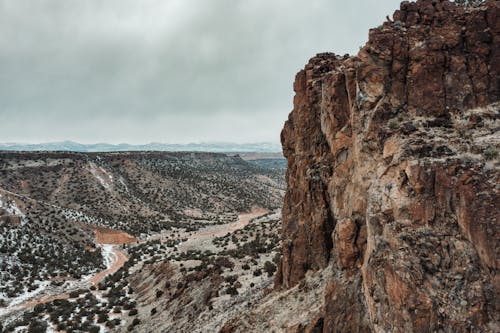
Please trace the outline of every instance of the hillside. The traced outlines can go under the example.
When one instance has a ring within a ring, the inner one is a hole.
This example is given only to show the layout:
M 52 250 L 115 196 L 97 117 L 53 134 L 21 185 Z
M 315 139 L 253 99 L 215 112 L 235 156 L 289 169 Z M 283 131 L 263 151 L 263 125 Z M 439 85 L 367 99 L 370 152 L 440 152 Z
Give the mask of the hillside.
M 263 169 L 236 156 L 212 153 L 174 153 L 152 152 L 104 153 L 42 152 L 0 152 L 0 188 L 37 201 L 71 210 L 98 225 L 126 231 L 136 236 L 167 228 L 182 220 L 184 226 L 191 224 L 194 229 L 205 223 L 215 223 L 234 218 L 234 213 L 250 210 L 253 206 L 274 208 L 280 205 L 281 196 L 278 190 L 283 187 L 282 170 Z
M 97 283 L 119 269 L 125 262 L 141 264 L 149 260 L 142 253 L 162 240 L 169 245 L 161 247 L 169 256 L 178 251 L 177 246 L 194 234 L 212 228 L 224 230 L 239 223 L 239 215 L 253 211 L 265 212 L 275 210 L 281 206 L 284 189 L 284 169 L 263 167 L 243 160 L 239 157 L 213 153 L 189 153 L 141 152 L 107 153 L 41 152 L 0 152 L 0 316 L 4 315 L 9 328 L 21 326 L 34 317 L 19 317 L 25 308 L 30 309 L 38 300 L 56 298 L 78 290 L 88 290 L 92 283 Z M 119 258 L 124 258 L 119 266 L 112 268 Z M 278 238 L 274 238 L 272 248 L 278 246 Z M 119 302 L 130 302 L 132 298 L 128 296 Z M 95 290 L 92 299 L 97 296 L 106 299 L 105 295 L 99 296 Z M 126 266 L 116 274 L 121 274 L 130 267 Z M 160 249 L 154 258 L 163 257 Z M 126 249 L 119 245 L 133 243 Z M 176 260 L 187 260 L 184 255 Z M 87 329 L 95 324 L 88 322 Z M 61 325 L 70 325 L 66 320 Z
M 13 151 L 62 151 L 85 152 L 112 152 L 135 151 L 164 151 L 168 152 L 185 151 L 208 152 L 229 153 L 247 152 L 272 153 L 280 152 L 280 148 L 279 143 L 274 143 L 268 142 L 240 144 L 234 143 L 200 143 L 174 144 L 158 143 L 154 142 L 147 144 L 129 144 L 125 143 L 117 144 L 102 143 L 90 144 L 86 144 L 70 141 L 63 141 L 61 142 L 54 142 L 34 144 L 22 143 L 0 143 L 0 150 Z

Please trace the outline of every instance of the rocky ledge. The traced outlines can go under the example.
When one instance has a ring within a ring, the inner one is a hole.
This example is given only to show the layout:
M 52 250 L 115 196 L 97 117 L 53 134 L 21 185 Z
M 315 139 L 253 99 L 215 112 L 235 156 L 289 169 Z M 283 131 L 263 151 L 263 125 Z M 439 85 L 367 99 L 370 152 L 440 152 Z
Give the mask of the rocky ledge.
M 356 57 L 317 54 L 296 77 L 294 107 L 282 132 L 283 151 L 288 161 L 287 190 L 283 212 L 283 255 L 275 284 L 277 290 L 289 289 L 299 284 L 308 274 L 328 268 L 327 282 L 315 316 L 290 328 L 296 332 L 499 332 L 499 242 L 500 165 L 498 155 L 500 144 L 499 94 L 500 40 L 499 2 L 489 0 L 479 7 L 464 7 L 445 0 L 421 0 L 416 2 L 403 2 L 391 19 L 369 32 L 369 40 Z

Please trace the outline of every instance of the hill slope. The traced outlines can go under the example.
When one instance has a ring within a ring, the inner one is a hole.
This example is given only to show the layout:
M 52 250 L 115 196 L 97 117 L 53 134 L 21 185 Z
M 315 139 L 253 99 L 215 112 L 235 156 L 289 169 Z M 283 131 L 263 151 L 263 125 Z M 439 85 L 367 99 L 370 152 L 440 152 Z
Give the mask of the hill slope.
M 0 301 L 5 305 L 16 304 L 49 287 L 56 288 L 68 281 L 78 280 L 104 269 L 102 246 L 98 243 L 107 243 L 118 234 L 113 231 L 127 232 L 124 242 L 133 241 L 135 237 L 142 241 L 151 235 L 170 230 L 194 231 L 200 228 L 237 221 L 238 214 L 257 208 L 274 209 L 280 206 L 284 189 L 283 169 L 265 169 L 234 156 L 212 153 L 174 153 L 152 152 L 101 153 L 42 152 L 0 152 Z M 95 231 L 99 231 L 99 237 L 95 238 Z

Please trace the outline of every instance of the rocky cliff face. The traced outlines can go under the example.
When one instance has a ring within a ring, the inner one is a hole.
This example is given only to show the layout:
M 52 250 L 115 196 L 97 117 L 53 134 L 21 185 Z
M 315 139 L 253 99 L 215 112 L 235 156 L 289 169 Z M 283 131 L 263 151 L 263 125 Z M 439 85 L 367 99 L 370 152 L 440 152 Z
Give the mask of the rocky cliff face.
M 488 1 L 479 8 L 467 8 L 442 0 L 422 0 L 415 3 L 403 2 L 390 20 L 370 31 L 367 45 L 354 57 L 318 54 L 296 75 L 294 108 L 282 132 L 283 151 L 288 161 L 287 190 L 283 212 L 283 255 L 276 281 L 276 289 L 289 289 L 301 282 L 308 272 L 331 268 L 319 315 L 295 327 L 293 331 L 354 332 L 445 332 L 498 331 L 499 264 L 500 178 L 498 154 L 500 142 L 499 126 L 500 6 L 499 1 Z

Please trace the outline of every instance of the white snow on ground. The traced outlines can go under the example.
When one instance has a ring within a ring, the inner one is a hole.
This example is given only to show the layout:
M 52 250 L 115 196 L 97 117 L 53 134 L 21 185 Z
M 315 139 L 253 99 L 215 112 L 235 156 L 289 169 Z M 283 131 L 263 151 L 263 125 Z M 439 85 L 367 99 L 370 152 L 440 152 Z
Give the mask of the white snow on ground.
M 100 303 L 108 303 L 108 302 L 107 298 L 106 298 L 102 296 L 102 292 L 98 291 L 100 292 L 94 292 L 93 294 Z
M 88 274 L 83 276 L 78 280 L 68 280 L 64 282 L 63 286 L 63 290 L 69 291 L 74 290 L 85 287 L 90 284 L 86 281 L 89 279 L 96 274 L 94 273 L 90 273 Z
M 48 325 L 46 329 L 46 333 L 56 333 L 56 331 L 53 326 L 50 322 L 50 317 L 51 316 L 47 315 L 42 319 L 45 320 Z
M 95 163 L 91 162 L 89 162 L 89 164 L 90 168 L 88 169 L 95 178 L 98 179 L 101 184 L 105 189 L 109 189 L 113 180 L 113 179 L 112 175 L 108 174 L 105 169 L 101 168 L 103 167 L 98 167 Z M 108 177 L 103 177 L 102 175 L 106 176 Z
M 3 208 L 10 214 L 21 217 L 21 224 L 24 225 L 27 221 L 27 220 L 24 213 L 17 206 L 14 200 L 9 201 L 6 197 L 5 200 L 2 194 L 0 194 L 0 207 Z
M 69 220 L 74 220 L 85 223 L 99 225 L 105 222 L 102 218 L 97 218 L 90 216 L 87 215 L 79 211 L 61 207 L 57 206 L 54 206 L 63 210 L 64 217 Z
M 116 255 L 113 250 L 113 245 L 109 244 L 104 244 L 100 246 L 101 248 L 101 252 L 103 257 L 103 261 L 106 267 L 106 269 L 109 269 L 117 259 Z
M 95 322 L 96 325 L 99 326 L 99 333 L 106 333 L 107 331 L 105 326 L 104 325 L 104 324 L 99 323 Z
M 10 307 L 11 308 L 28 301 L 44 291 L 49 287 L 50 283 L 50 281 L 40 281 L 39 283 L 39 287 L 36 289 L 32 291 L 27 291 L 27 290 L 22 294 L 16 297 L 11 299 L 7 307 L 3 308 L 0 308 L 0 316 L 1 316 L 11 311 Z
M 0 316 L 4 315 L 12 311 L 13 308 L 26 302 L 41 297 L 43 293 L 55 289 L 50 294 L 56 291 L 59 293 L 66 292 L 87 286 L 89 284 L 88 280 L 95 274 L 93 273 L 76 280 L 71 280 L 67 281 L 59 288 L 63 290 L 58 290 L 55 288 L 51 288 L 51 281 L 36 281 L 38 284 L 38 288 L 32 291 L 25 290 L 25 292 L 11 299 L 6 298 L 4 294 L 0 294 L 0 299 L 4 299 L 8 301 L 8 306 L 0 309 Z M 100 245 L 105 266 L 107 270 L 116 262 L 117 258 L 113 248 L 114 246 L 110 244 L 103 244 L 105 245 Z
M 125 182 L 123 178 L 123 177 L 120 176 L 119 180 L 121 184 L 125 187 L 125 190 L 128 194 L 129 190 L 128 187 Z

